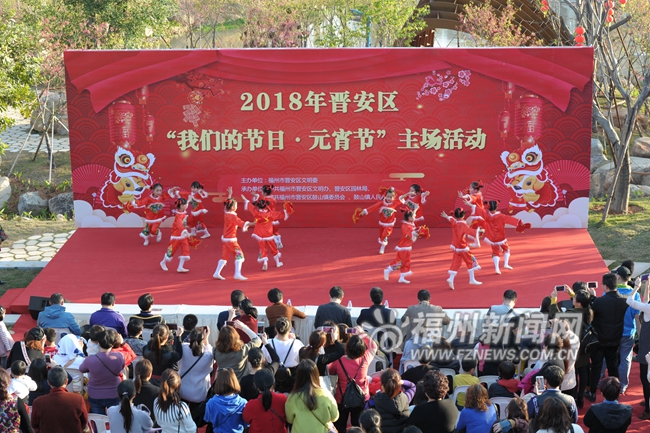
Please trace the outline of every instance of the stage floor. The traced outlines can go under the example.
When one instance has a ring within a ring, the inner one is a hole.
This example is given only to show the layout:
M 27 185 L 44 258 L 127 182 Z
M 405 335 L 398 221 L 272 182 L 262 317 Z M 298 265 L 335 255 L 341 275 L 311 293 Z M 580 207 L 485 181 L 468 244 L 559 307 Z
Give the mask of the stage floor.
M 393 249 L 398 240 L 399 230 L 392 234 L 386 254 L 378 255 L 377 229 L 324 229 L 305 228 L 283 229 L 282 268 L 276 268 L 273 260 L 269 260 L 269 271 L 263 272 L 257 260 L 257 244 L 248 233 L 240 234 L 239 240 L 246 257 L 242 270 L 248 281 L 232 280 L 234 268 L 231 260 L 222 273 L 226 281 L 213 280 L 212 275 L 221 254 L 220 228 L 211 229 L 213 236 L 191 251 L 191 259 L 186 266 L 191 272 L 182 274 L 176 272 L 177 257 L 169 265 L 170 272 L 161 271 L 159 265 L 167 246 L 169 230 L 164 230 L 164 241 L 144 247 L 136 229 L 78 229 L 30 286 L 12 303 L 14 307 L 27 306 L 30 296 L 48 296 L 57 290 L 72 302 L 99 303 L 101 293 L 108 291 L 115 293 L 119 303 L 135 303 L 141 294 L 151 292 L 157 304 L 228 305 L 230 291 L 236 288 L 243 290 L 254 303 L 262 307 L 268 304 L 266 294 L 270 288 L 279 287 L 294 305 L 316 305 L 327 302 L 329 288 L 337 284 L 345 290 L 344 305 L 350 300 L 359 307 L 369 304 L 369 289 L 375 286 L 381 287 L 391 307 L 405 307 L 415 303 L 418 289 L 429 289 L 433 302 L 446 308 L 486 308 L 500 301 L 503 290 L 515 289 L 519 296 L 518 307 L 537 307 L 543 297 L 549 295 L 554 285 L 584 281 L 600 281 L 607 268 L 586 229 L 538 229 L 519 234 L 512 230 L 508 233 L 514 271 L 502 270 L 502 275 L 495 275 L 489 245 L 473 251 L 483 269 L 475 273 L 482 286 L 469 286 L 466 269 L 462 267 L 456 279 L 456 291 L 450 290 L 445 282 L 452 254 L 449 248 L 452 232 L 448 229 L 433 229 L 431 239 L 417 241 L 413 247 L 411 284 L 397 284 L 399 272 L 391 273 L 389 282 L 383 280 L 383 270 L 395 256 Z

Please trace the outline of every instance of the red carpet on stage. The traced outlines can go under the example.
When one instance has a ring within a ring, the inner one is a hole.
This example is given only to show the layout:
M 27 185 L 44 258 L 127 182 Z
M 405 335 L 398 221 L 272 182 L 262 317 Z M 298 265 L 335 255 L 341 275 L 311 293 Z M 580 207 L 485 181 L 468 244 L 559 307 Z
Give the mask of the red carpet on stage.
M 445 281 L 452 254 L 449 248 L 452 232 L 448 229 L 433 229 L 431 239 L 417 241 L 413 246 L 411 284 L 398 284 L 399 272 L 391 273 L 389 282 L 383 280 L 383 270 L 394 259 L 399 230 L 394 233 L 384 255 L 378 255 L 377 229 L 315 228 L 287 228 L 282 230 L 282 238 L 285 248 L 281 250 L 283 267 L 277 269 L 271 257 L 268 271 L 263 272 L 257 260 L 258 244 L 246 233 L 240 234 L 239 239 L 246 258 L 242 270 L 248 281 L 237 281 L 232 278 L 234 270 L 233 262 L 229 261 L 222 273 L 226 281 L 214 280 L 212 276 L 221 254 L 220 228 L 212 228 L 212 237 L 203 241 L 196 250 L 191 250 L 191 260 L 185 265 L 191 272 L 184 274 L 176 273 L 178 258 L 168 264 L 170 270 L 164 273 L 159 266 L 167 247 L 166 241 L 143 246 L 138 229 L 78 229 L 30 286 L 13 301 L 13 307 L 27 306 L 30 296 L 48 296 L 57 290 L 72 302 L 99 303 L 101 293 L 108 291 L 115 293 L 119 303 L 135 303 L 141 294 L 151 292 L 158 304 L 228 305 L 230 291 L 239 287 L 257 305 L 264 307 L 268 302 L 265 296 L 270 288 L 279 287 L 294 305 L 317 305 L 329 301 L 329 287 L 340 285 L 345 291 L 345 304 L 350 300 L 359 307 L 369 304 L 369 289 L 374 286 L 381 286 L 391 307 L 404 307 L 416 303 L 416 291 L 424 288 L 431 292 L 433 302 L 446 308 L 485 308 L 500 302 L 504 289 L 515 289 L 519 295 L 519 307 L 537 307 L 544 296 L 549 295 L 556 284 L 571 284 L 575 281 L 600 281 L 607 268 L 586 229 L 536 229 L 519 235 L 512 230 L 508 233 L 514 270 L 502 270 L 502 275 L 495 275 L 489 245 L 473 251 L 483 269 L 475 273 L 482 286 L 469 286 L 467 270 L 462 267 L 456 278 L 456 291 L 450 290 Z

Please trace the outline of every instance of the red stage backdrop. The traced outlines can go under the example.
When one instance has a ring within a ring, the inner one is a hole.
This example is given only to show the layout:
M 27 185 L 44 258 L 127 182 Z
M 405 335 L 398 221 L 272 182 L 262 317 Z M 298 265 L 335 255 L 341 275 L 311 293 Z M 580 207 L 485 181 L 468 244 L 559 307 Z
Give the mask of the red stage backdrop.
M 484 198 L 500 200 L 500 208 L 537 227 L 586 227 L 588 210 L 593 50 L 589 47 L 569 48 L 430 49 L 417 48 L 130 51 L 70 51 L 65 54 L 76 223 L 80 227 L 142 226 L 142 210 L 132 206 L 133 200 L 148 195 L 153 182 L 189 190 L 192 181 L 200 181 L 208 192 L 206 221 L 210 227 L 221 224 L 226 187 L 233 186 L 235 198 L 256 192 L 264 184 L 274 184 L 276 200 L 293 202 L 296 212 L 284 225 L 295 227 L 350 227 L 354 210 L 380 200 L 379 187 L 392 186 L 405 193 L 414 182 L 430 193 L 422 210 L 428 226 L 447 226 L 438 213 L 462 205 L 457 193 L 474 180 L 484 181 Z M 358 225 L 376 225 L 376 218 L 366 217 Z

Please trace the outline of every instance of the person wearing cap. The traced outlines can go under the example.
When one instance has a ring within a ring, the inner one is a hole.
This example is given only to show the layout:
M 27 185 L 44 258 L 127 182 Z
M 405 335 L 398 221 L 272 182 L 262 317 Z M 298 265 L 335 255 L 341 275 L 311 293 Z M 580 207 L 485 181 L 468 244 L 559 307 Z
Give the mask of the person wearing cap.
M 50 296 L 49 306 L 45 307 L 43 311 L 39 313 L 37 323 L 41 328 L 66 328 L 71 332 L 77 336 L 81 335 L 81 330 L 74 317 L 71 313 L 68 313 L 63 305 L 64 303 L 64 296 L 60 293 L 55 293 Z
M 620 354 L 619 373 L 618 377 L 620 381 L 621 393 L 625 394 L 629 381 L 629 377 L 633 352 L 634 341 L 637 331 L 640 327 L 639 315 L 640 311 L 630 306 L 627 310 L 624 321 L 624 327 L 621 340 L 619 352 Z M 627 299 L 629 297 L 636 301 L 641 302 L 639 293 L 633 293 L 634 289 L 628 285 L 631 279 L 631 270 L 624 266 L 620 266 L 615 271 L 617 279 L 617 289 L 620 295 Z M 641 282 L 638 277 L 634 283 L 640 287 Z
M 15 361 L 23 361 L 29 366 L 34 359 L 44 359 L 44 352 L 45 334 L 43 329 L 39 327 L 35 327 L 26 332 L 24 336 L 24 341 L 19 341 L 15 342 L 7 358 L 6 365 L 10 366 Z
M 624 329 L 624 323 L 628 307 L 626 300 L 617 290 L 617 276 L 611 272 L 602 276 L 602 285 L 605 292 L 603 296 L 596 298 L 592 303 L 593 318 L 592 325 L 598 336 L 599 344 L 597 349 L 591 354 L 592 366 L 592 374 L 590 378 L 590 391 L 585 393 L 585 398 L 593 403 L 596 399 L 595 390 L 597 390 L 604 358 L 607 365 L 608 375 L 618 377 L 619 349 Z

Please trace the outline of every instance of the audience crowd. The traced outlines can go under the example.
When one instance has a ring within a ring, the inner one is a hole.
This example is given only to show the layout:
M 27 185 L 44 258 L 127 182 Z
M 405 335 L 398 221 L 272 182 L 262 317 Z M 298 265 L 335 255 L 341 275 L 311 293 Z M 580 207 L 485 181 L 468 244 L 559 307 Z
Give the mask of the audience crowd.
M 329 292 L 330 302 L 317 307 L 313 332 L 303 341 L 295 334 L 294 320 L 306 318 L 276 287 L 269 291 L 265 327 L 254 304 L 239 289 L 231 293 L 231 308 L 218 315 L 214 348 L 210 342 L 210 326 L 198 326 L 197 316 L 188 314 L 181 325 L 167 323 L 155 309 L 151 293 L 138 298 L 140 313 L 127 319 L 115 310 L 115 295 L 106 292 L 101 298 L 101 309 L 92 314 L 89 324 L 81 327 L 65 308 L 62 294 L 52 294 L 49 305 L 38 315 L 38 326 L 26 332 L 21 341 L 15 341 L 3 322 L 5 309 L 0 309 L 0 433 L 82 433 L 106 421 L 113 433 L 146 433 L 158 428 L 164 433 L 197 432 L 199 428 L 222 433 L 350 432 L 375 433 L 525 433 L 583 433 L 577 422 L 580 413 L 589 432 L 625 432 L 632 421 L 632 408 L 617 401 L 635 379 L 630 377 L 630 367 L 635 358 L 639 363 L 645 410 L 639 418 L 650 421 L 648 366 L 650 359 L 650 308 L 647 278 L 640 295 L 641 279 L 631 279 L 634 264 L 629 261 L 602 277 L 602 294 L 598 294 L 598 284 L 578 282 L 556 288 L 542 300 L 539 312 L 517 312 L 517 292 L 506 289 L 502 303 L 491 307 L 484 318 L 470 313 L 452 320 L 441 307 L 433 304 L 428 290 L 419 290 L 416 304 L 408 308 L 401 318 L 384 302 L 381 288 L 370 290 L 371 307 L 361 310 L 354 328 L 349 308 L 343 307 L 344 290 L 336 285 Z M 99 422 L 88 414 L 107 416 Z M 585 399 L 593 403 L 585 410 Z M 568 299 L 558 299 L 563 291 Z

